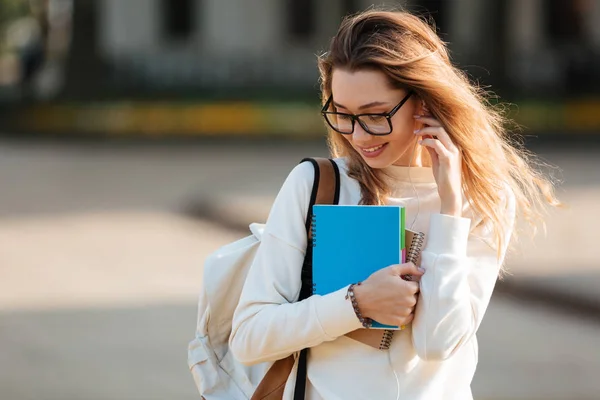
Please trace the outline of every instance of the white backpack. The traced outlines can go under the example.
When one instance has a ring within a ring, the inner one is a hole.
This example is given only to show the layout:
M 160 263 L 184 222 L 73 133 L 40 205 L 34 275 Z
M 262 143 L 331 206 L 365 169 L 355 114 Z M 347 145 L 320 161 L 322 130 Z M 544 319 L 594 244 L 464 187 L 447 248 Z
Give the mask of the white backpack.
M 306 349 L 300 352 L 299 362 L 296 362 L 297 354 L 276 362 L 266 362 L 250 366 L 246 366 L 237 361 L 229 350 L 229 339 L 231 332 L 233 315 L 238 303 L 248 273 L 260 244 L 264 228 L 263 224 L 254 223 L 249 226 L 251 235 L 220 248 L 205 260 L 202 288 L 199 299 L 197 325 L 195 337 L 188 345 L 188 364 L 200 394 L 206 400 L 220 399 L 235 400 L 281 399 L 286 381 L 296 364 L 298 372 L 294 399 L 303 399 L 306 376 Z M 315 178 L 312 190 L 307 218 L 307 231 L 310 235 L 309 223 L 312 219 L 312 204 L 337 204 L 339 197 L 339 170 L 333 160 L 309 158 L 301 161 L 310 161 L 315 166 Z M 308 246 L 302 276 L 308 271 L 309 281 L 303 281 L 300 299 L 307 298 L 312 291 L 312 271 L 311 267 L 312 247 Z

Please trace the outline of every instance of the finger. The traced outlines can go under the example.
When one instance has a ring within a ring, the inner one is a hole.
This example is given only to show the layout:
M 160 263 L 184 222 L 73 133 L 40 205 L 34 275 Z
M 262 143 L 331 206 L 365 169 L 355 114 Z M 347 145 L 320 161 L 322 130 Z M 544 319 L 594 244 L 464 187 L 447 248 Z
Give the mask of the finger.
M 403 264 L 398 264 L 391 266 L 392 270 L 392 272 L 396 275 L 400 276 L 405 275 L 414 275 L 419 276 L 423 275 L 424 271 L 423 271 L 418 268 L 411 262 Z
M 414 282 L 418 282 L 417 283 L 421 281 L 421 276 L 412 276 L 411 274 L 411 278 L 410 280 Z
M 420 291 L 420 287 L 418 283 L 416 282 L 406 282 L 404 283 L 408 286 L 410 294 L 413 295 L 418 294 Z
M 410 297 L 411 299 L 414 295 L 419 293 L 420 289 L 419 283 L 415 282 L 407 281 L 400 281 L 401 283 L 400 284 L 404 286 L 397 289 L 403 291 L 403 295 L 404 301 L 411 302 Z
M 406 317 L 407 318 L 402 319 L 401 323 L 398 325 L 403 326 L 410 324 L 413 321 L 414 317 L 414 313 L 411 314 Z M 405 329 L 404 327 L 403 329 Z
M 427 126 L 423 127 L 414 131 L 415 135 L 421 136 L 424 135 L 431 135 L 436 137 L 440 135 L 444 132 L 444 128 L 440 126 L 431 127 Z
M 442 126 L 441 122 L 434 118 L 425 116 L 415 115 L 414 118 L 418 120 L 420 122 L 426 125 L 433 127 Z
M 448 150 L 439 140 L 435 139 L 423 139 L 419 141 L 421 145 L 432 149 L 434 150 L 438 157 L 443 158 L 447 158 L 446 159 L 450 157 L 450 154 Z
M 404 274 L 406 275 L 401 275 L 402 279 L 406 280 L 404 281 L 420 282 L 421 278 L 421 276 L 414 275 L 408 274 Z
M 439 161 L 438 156 L 435 150 L 431 148 L 427 147 L 426 146 L 426 150 L 427 150 L 432 161 L 432 165 L 435 167 Z
M 441 141 L 444 146 L 449 150 L 452 150 L 455 146 L 446 131 L 443 127 L 427 127 L 414 131 L 415 135 L 420 136 L 426 135 L 430 135 L 437 139 Z

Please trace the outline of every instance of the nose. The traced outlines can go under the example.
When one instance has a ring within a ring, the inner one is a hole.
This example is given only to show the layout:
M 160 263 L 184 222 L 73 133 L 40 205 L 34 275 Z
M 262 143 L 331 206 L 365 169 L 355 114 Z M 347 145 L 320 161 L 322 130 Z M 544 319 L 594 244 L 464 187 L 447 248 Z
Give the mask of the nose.
M 370 139 L 370 134 L 366 132 L 362 126 L 357 122 L 354 127 L 354 130 L 352 135 L 352 139 L 354 143 L 358 144 L 362 144 L 367 143 Z

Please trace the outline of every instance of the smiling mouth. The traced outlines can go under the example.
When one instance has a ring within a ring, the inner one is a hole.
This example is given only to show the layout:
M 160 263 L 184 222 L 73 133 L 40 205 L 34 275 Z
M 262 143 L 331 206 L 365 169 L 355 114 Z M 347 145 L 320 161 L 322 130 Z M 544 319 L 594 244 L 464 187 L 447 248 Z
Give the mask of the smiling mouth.
M 385 143 L 380 145 L 368 148 L 361 148 L 362 151 L 369 153 L 373 153 L 383 148 L 387 143 Z

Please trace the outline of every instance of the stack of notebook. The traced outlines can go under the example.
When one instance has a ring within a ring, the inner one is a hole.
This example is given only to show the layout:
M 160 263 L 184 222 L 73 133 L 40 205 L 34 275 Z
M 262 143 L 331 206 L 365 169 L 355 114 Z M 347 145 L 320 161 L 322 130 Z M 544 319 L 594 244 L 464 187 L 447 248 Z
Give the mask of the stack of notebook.
M 313 243 L 313 294 L 324 295 L 335 291 L 350 284 L 365 280 L 374 272 L 389 265 L 410 262 L 417 264 L 424 238 L 424 234 L 411 231 L 405 228 L 405 209 L 400 206 L 377 206 L 315 205 L 313 209 L 312 239 Z M 385 325 L 373 320 L 372 329 L 360 329 L 346 335 L 378 349 L 388 349 L 395 330 L 402 327 Z

